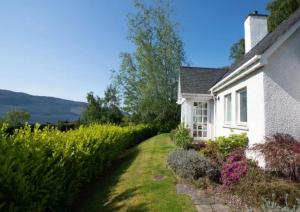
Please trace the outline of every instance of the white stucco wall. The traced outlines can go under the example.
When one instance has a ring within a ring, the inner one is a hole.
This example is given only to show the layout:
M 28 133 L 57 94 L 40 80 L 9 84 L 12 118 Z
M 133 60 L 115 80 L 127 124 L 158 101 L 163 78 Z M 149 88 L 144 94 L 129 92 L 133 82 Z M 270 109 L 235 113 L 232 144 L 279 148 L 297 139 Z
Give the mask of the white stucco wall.
M 247 133 L 249 140 L 249 144 L 251 145 L 258 142 L 262 142 L 264 137 L 265 130 L 264 121 L 264 103 L 263 80 L 263 73 L 261 69 L 250 75 L 227 87 L 221 91 L 217 93 L 216 110 L 216 115 L 215 136 L 227 136 L 233 134 Z M 236 92 L 243 88 L 247 88 L 247 123 L 246 127 L 237 125 L 237 113 Z M 225 112 L 224 97 L 231 93 L 232 99 L 232 120 L 231 125 L 226 125 L 224 120 L 225 116 Z
M 266 135 L 271 135 L 278 132 L 290 134 L 300 140 L 300 29 L 298 29 L 278 50 L 274 52 L 268 60 L 268 64 L 266 65 L 264 74 L 265 104 L 265 118 L 266 122 L 265 125 Z

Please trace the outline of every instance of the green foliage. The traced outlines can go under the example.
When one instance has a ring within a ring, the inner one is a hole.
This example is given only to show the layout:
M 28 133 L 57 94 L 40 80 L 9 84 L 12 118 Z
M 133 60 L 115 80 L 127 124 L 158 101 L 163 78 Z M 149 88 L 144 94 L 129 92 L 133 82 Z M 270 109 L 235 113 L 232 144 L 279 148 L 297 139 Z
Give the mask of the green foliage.
M 192 143 L 193 139 L 190 135 L 190 132 L 188 128 L 186 128 L 184 124 L 180 124 L 177 128 L 174 134 L 173 139 L 175 143 L 175 145 L 181 148 L 187 149 L 191 143 Z
M 81 187 L 100 174 L 109 166 L 114 159 L 127 148 L 136 144 L 153 135 L 155 132 L 151 127 L 143 125 L 125 127 L 121 127 L 110 125 L 91 125 L 87 127 L 82 126 L 78 129 L 65 132 L 58 131 L 57 129 L 47 127 L 42 130 L 37 126 L 32 130 L 27 124 L 24 129 L 16 130 L 14 134 L 9 137 L 0 132 L 0 211 L 62 211 L 65 206 L 70 205 L 79 192 Z
M 152 124 L 158 128 L 161 132 L 168 132 L 176 127 L 179 122 L 180 112 L 179 107 L 176 103 L 179 70 L 180 66 L 185 60 L 182 41 L 180 39 L 176 30 L 177 24 L 171 21 L 172 12 L 169 5 L 163 3 L 167 1 L 157 1 L 157 4 L 152 7 L 147 7 L 139 1 L 135 1 L 136 14 L 130 14 L 128 22 L 129 28 L 129 39 L 136 47 L 134 54 L 126 53 L 121 54 L 122 63 L 120 69 L 115 77 L 116 84 L 120 85 L 119 89 L 123 93 L 125 110 L 131 115 L 132 121 Z
M 201 155 L 194 150 L 190 150 L 178 149 L 169 155 L 168 162 L 168 164 L 174 171 L 179 176 L 189 180 L 196 180 L 203 177 L 210 176 L 215 179 L 215 176 L 213 175 L 215 167 L 212 165 L 209 159 Z
M 223 153 L 222 153 L 218 144 L 219 143 L 217 143 L 213 141 L 208 141 L 206 145 L 200 152 L 206 157 L 210 158 L 210 159 L 220 170 L 225 159 L 225 157 Z
M 287 18 L 300 7 L 300 0 L 273 0 L 267 5 L 267 9 L 270 13 L 269 17 L 268 18 L 268 29 L 270 32 L 274 30 L 279 24 Z
M 99 123 L 101 122 L 102 112 L 102 101 L 98 96 L 94 96 L 93 92 L 89 92 L 87 95 L 87 102 L 88 104 L 85 110 L 82 115 L 82 121 L 87 124 L 90 123 Z
M 275 202 L 267 200 L 264 200 L 264 202 L 261 207 L 261 211 L 264 212 L 299 212 L 300 210 L 300 200 L 299 198 L 297 205 L 290 207 L 287 203 L 283 206 L 280 205 Z
M 88 105 L 86 109 L 83 113 L 82 118 L 83 123 L 87 124 L 92 123 L 109 123 L 120 124 L 123 118 L 123 114 L 120 108 L 120 102 L 117 91 L 116 87 L 112 85 L 109 85 L 106 90 L 104 98 L 99 98 L 98 96 L 94 96 L 93 92 L 88 93 L 87 98 Z
M 240 148 L 246 148 L 248 145 L 248 141 L 247 134 L 245 133 L 241 134 L 233 134 L 227 137 L 221 136 L 216 138 L 215 142 L 219 145 L 220 151 L 226 156 L 227 156 L 234 150 Z
M 1 122 L 5 122 L 8 123 L 9 126 L 21 126 L 25 124 L 27 122 L 29 122 L 30 116 L 31 115 L 27 112 L 19 110 L 8 111 L 7 113 Z
M 230 50 L 230 59 L 234 61 L 235 62 L 241 59 L 245 54 L 245 41 L 244 39 L 240 39 L 239 41 L 233 44 Z

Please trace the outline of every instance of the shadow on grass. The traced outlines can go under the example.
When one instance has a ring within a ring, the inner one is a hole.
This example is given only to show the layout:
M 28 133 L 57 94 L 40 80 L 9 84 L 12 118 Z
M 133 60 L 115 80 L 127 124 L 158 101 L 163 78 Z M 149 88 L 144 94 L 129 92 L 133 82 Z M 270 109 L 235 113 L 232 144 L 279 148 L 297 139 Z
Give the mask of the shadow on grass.
M 92 183 L 88 185 L 84 188 L 72 207 L 70 211 L 87 211 L 91 212 L 96 211 L 117 211 L 122 210 L 123 206 L 119 203 L 124 200 L 128 199 L 136 195 L 138 191 L 139 187 L 130 188 L 111 199 L 109 199 L 111 190 L 118 182 L 122 174 L 125 173 L 128 168 L 138 154 L 139 151 L 137 147 L 133 147 L 135 148 L 130 149 L 126 154 L 119 159 L 116 160 L 103 176 L 96 180 Z M 142 204 L 129 208 L 127 206 L 127 211 L 146 211 L 146 204 Z

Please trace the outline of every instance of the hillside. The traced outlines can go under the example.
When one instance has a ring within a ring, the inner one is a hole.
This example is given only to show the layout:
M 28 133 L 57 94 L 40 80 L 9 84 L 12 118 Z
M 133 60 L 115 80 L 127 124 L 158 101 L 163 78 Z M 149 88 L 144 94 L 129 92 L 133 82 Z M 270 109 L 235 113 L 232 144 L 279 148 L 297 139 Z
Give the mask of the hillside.
M 43 123 L 47 122 L 54 123 L 60 120 L 66 120 L 70 121 L 74 120 L 78 120 L 82 113 L 86 104 L 86 103 L 67 100 L 58 98 L 42 96 L 37 96 L 31 95 L 24 93 L 5 90 L 0 89 L 0 117 L 2 117 L 9 111 L 15 109 L 21 109 L 30 113 L 31 115 L 30 123 L 38 122 Z

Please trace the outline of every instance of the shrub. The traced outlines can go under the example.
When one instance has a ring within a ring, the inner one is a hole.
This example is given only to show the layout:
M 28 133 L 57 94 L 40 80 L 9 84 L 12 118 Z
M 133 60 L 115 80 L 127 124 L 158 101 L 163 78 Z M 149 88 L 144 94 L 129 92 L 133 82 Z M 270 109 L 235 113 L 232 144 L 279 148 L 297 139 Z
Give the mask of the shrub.
M 300 200 L 297 201 L 297 204 L 290 207 L 287 202 L 286 202 L 284 206 L 282 206 L 278 204 L 275 202 L 267 200 L 264 200 L 264 202 L 261 207 L 261 211 L 266 212 L 299 212 L 300 210 Z
M 168 165 L 172 168 L 175 173 L 181 177 L 190 180 L 196 180 L 202 177 L 204 177 L 208 175 L 212 177 L 214 177 L 213 175 L 215 167 L 212 165 L 209 159 L 201 155 L 194 150 L 188 150 L 178 149 L 169 155 L 168 161 Z
M 136 144 L 151 136 L 155 133 L 151 127 L 142 125 L 127 127 L 121 127 L 110 125 L 93 125 L 86 127 L 81 127 L 76 130 L 71 130 L 67 132 L 61 132 L 54 128 L 45 127 L 42 131 L 36 126 L 33 131 L 28 125 L 22 129 L 16 130 L 14 134 L 10 136 L 4 136 L 0 132 L 0 211 L 62 211 L 64 207 L 71 204 L 83 185 L 102 173 L 111 163 L 121 153 L 127 148 Z
M 174 136 L 176 132 L 176 129 L 172 129 L 174 130 L 171 130 L 169 134 L 171 141 L 175 142 L 174 141 Z
M 266 142 L 261 144 L 257 144 L 251 149 L 259 151 L 265 158 L 266 163 L 266 167 L 275 171 L 279 171 L 287 177 L 293 180 L 300 180 L 300 143 L 291 136 L 287 134 L 277 134 L 266 138 Z
M 190 135 L 190 133 L 188 129 L 186 128 L 184 124 L 180 124 L 177 128 L 174 135 L 174 139 L 175 145 L 182 148 L 187 149 L 191 143 L 192 143 L 193 139 Z
M 247 205 L 255 207 L 260 207 L 264 202 L 264 200 L 272 201 L 281 206 L 283 206 L 287 203 L 290 207 L 297 204 L 297 200 L 300 196 L 300 185 L 284 180 L 276 178 L 269 173 L 261 169 L 255 164 L 251 162 L 248 162 L 248 170 L 246 176 L 236 183 L 231 191 L 240 197 Z
M 224 187 L 228 188 L 232 188 L 233 185 L 246 175 L 248 167 L 244 152 L 243 150 L 235 150 L 235 151 L 231 153 L 224 164 L 222 168 L 221 175 L 221 180 Z
M 206 143 L 201 141 L 193 143 L 190 145 L 190 148 L 195 150 L 198 151 L 199 151 L 205 148 L 206 147 Z
M 227 137 L 221 136 L 222 137 L 217 137 L 215 142 L 218 143 L 220 150 L 225 156 L 228 156 L 233 150 L 241 148 L 246 148 L 248 144 L 248 139 L 246 134 L 244 133 L 242 134 L 234 134 Z
M 213 141 L 208 141 L 206 145 L 201 151 L 202 154 L 206 157 L 210 158 L 210 159 L 216 166 L 221 168 L 221 167 L 223 163 L 225 158 L 223 154 L 220 150 L 219 144 Z

